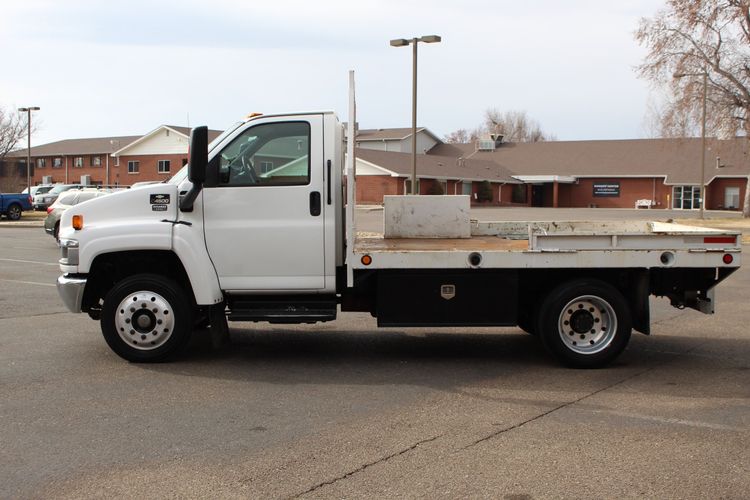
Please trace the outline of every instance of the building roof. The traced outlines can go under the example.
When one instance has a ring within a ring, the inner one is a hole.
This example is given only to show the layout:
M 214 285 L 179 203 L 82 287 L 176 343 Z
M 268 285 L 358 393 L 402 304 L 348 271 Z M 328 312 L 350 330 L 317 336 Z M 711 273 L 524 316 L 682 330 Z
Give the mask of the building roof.
M 32 147 L 31 150 L 31 156 L 37 157 L 44 156 L 64 156 L 79 155 L 102 154 L 109 154 L 118 149 L 137 140 L 140 136 L 116 136 L 110 137 L 71 139 L 63 140 Z M 27 148 L 23 149 L 14 151 L 8 154 L 9 157 L 27 157 Z
M 680 138 L 676 139 L 656 139 L 577 141 L 558 141 L 527 143 L 504 143 L 494 151 L 475 151 L 474 144 L 439 144 L 427 154 L 487 160 L 494 162 L 518 176 L 543 175 L 547 176 L 556 175 L 579 177 L 664 177 L 667 184 L 699 184 L 701 164 L 701 138 Z M 750 142 L 745 137 L 727 140 L 707 139 L 705 161 L 705 181 L 709 182 L 716 177 L 744 177 L 750 173 Z M 717 156 L 721 166 L 717 169 Z
M 103 137 L 94 138 L 68 139 L 31 147 L 31 156 L 35 157 L 48 156 L 67 156 L 101 154 L 110 154 L 124 149 L 164 128 L 170 129 L 188 138 L 190 134 L 191 128 L 171 125 L 162 125 L 144 135 Z M 27 148 L 10 152 L 7 157 L 27 157 Z M 208 130 L 208 137 L 209 143 L 223 132 L 218 130 Z
M 357 141 L 360 142 L 381 141 L 396 140 L 403 140 L 409 138 L 412 132 L 411 126 L 407 128 L 390 128 L 368 129 L 361 129 L 357 131 Z M 423 132 L 429 135 L 439 143 L 442 143 L 441 139 L 434 134 L 425 127 L 417 127 L 417 134 Z
M 163 130 L 170 130 L 182 136 L 188 140 L 190 136 L 191 128 L 171 125 L 161 125 L 127 144 L 122 146 L 113 152 L 113 156 L 119 156 L 123 155 L 125 151 L 139 144 L 148 140 L 156 135 Z M 223 131 L 208 129 L 208 139 L 209 143 L 214 139 L 220 135 Z
M 418 154 L 417 159 L 417 169 L 418 177 L 479 181 L 486 181 L 517 184 L 521 182 L 513 178 L 511 172 L 494 162 L 480 159 L 471 159 L 459 161 L 456 157 Z M 355 154 L 357 158 L 384 169 L 395 174 L 400 177 L 411 177 L 412 157 L 411 153 L 390 152 L 357 148 Z

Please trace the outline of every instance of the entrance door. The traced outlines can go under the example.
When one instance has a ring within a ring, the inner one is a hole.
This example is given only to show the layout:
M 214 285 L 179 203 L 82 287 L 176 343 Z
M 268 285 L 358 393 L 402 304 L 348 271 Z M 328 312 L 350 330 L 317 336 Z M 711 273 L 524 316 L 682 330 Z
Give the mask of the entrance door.
M 203 190 L 204 224 L 208 252 L 217 271 L 221 287 L 226 290 L 249 291 L 312 291 L 325 288 L 324 243 L 324 222 L 322 196 L 324 186 L 323 155 L 323 128 L 321 115 L 305 115 L 298 118 L 282 117 L 253 122 L 212 160 L 210 168 L 218 170 L 218 183 Z
M 532 185 L 532 207 L 544 207 L 544 185 Z
M 673 209 L 696 209 L 700 208 L 700 186 L 673 186 Z
M 739 209 L 740 187 L 725 187 L 725 196 L 724 207 L 728 209 Z

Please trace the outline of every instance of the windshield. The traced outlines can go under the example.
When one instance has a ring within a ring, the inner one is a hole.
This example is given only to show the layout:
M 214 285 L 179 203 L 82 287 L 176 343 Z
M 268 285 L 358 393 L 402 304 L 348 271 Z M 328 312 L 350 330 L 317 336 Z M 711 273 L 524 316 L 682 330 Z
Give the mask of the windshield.
M 207 148 L 209 152 L 231 134 L 239 127 L 245 123 L 244 121 L 239 121 L 229 127 L 211 142 Z M 188 178 L 188 165 L 185 165 L 173 176 L 165 182 L 170 184 L 174 184 L 178 185 Z

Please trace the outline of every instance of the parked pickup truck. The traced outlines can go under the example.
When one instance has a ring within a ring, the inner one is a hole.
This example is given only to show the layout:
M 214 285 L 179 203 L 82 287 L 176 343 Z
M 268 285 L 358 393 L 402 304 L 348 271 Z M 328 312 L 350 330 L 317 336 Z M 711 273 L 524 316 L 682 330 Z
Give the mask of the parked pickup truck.
M 19 220 L 24 210 L 32 210 L 32 198 L 27 194 L 4 194 L 0 194 L 0 215 L 5 216 L 11 220 Z
M 665 296 L 679 309 L 690 307 L 709 314 L 715 310 L 714 287 L 739 268 L 741 259 L 740 233 L 653 222 L 475 222 L 456 223 L 463 235 L 454 237 L 406 237 L 354 232 L 355 201 L 354 140 L 344 141 L 344 128 L 333 111 L 250 117 L 230 128 L 208 146 L 206 127 L 197 127 L 191 134 L 189 165 L 167 182 L 113 194 L 75 206 L 63 214 L 59 233 L 62 255 L 57 288 L 67 308 L 99 320 L 105 341 L 120 356 L 133 362 L 162 361 L 177 354 L 198 324 L 208 324 L 216 339 L 227 335 L 227 321 L 264 321 L 272 323 L 312 323 L 330 321 L 347 312 L 369 312 L 381 327 L 516 326 L 538 336 L 551 354 L 570 367 L 602 367 L 617 357 L 627 345 L 633 329 L 649 335 L 649 296 Z M 431 200 L 419 196 L 398 199 L 405 215 Z M 351 96 L 348 137 L 354 137 L 354 102 Z M 425 225 L 404 220 L 400 223 L 424 229 Z M 445 208 L 436 206 L 427 216 L 438 214 Z

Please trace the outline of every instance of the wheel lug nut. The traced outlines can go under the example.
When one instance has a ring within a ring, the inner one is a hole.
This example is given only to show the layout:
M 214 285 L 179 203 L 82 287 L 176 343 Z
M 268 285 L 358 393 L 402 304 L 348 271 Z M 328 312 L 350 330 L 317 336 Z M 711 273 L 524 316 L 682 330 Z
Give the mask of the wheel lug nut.
M 135 331 L 131 329 L 129 333 L 132 335 L 136 334 L 135 333 Z
M 131 320 L 129 319 L 131 318 L 126 318 L 125 321 L 126 324 L 129 324 Z

